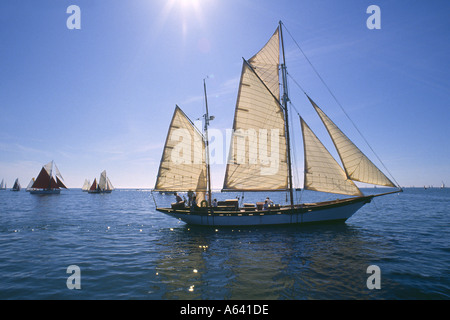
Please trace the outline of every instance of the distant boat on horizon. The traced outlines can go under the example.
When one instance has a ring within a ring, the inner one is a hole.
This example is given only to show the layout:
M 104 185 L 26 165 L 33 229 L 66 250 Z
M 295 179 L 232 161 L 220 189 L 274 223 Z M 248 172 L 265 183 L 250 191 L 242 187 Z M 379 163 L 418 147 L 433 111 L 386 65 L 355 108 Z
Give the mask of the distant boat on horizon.
M 443 189 L 445 188 L 445 185 L 443 181 L 442 180 L 442 184 L 440 188 Z
M 17 177 L 11 190 L 12 191 L 20 191 L 21 189 L 21 184 L 20 186 L 19 180 Z
M 32 189 L 32 185 L 34 184 L 35 180 L 34 176 L 30 181 L 26 189 L 26 192 L 30 192 Z
M 84 183 L 81 189 L 82 189 L 83 192 L 88 192 L 90 188 L 91 185 L 89 180 L 87 179 L 85 179 Z
M 105 170 L 101 173 L 98 185 L 96 179 L 97 178 L 95 178 L 93 183 L 90 188 L 89 187 L 88 193 L 111 193 L 114 189 L 113 185 L 112 184 L 106 174 L 106 170 Z
M 5 184 L 4 180 L 3 178 L 0 184 L 0 190 L 6 190 L 6 182 Z
M 62 188 L 67 189 L 63 182 L 63 178 L 61 174 L 53 160 L 47 164 L 43 166 L 39 174 L 36 179 L 32 185 L 30 190 L 30 194 L 40 194 L 44 195 L 55 194 L 60 194 L 60 189 Z M 55 172 L 55 177 L 53 177 L 53 169 Z

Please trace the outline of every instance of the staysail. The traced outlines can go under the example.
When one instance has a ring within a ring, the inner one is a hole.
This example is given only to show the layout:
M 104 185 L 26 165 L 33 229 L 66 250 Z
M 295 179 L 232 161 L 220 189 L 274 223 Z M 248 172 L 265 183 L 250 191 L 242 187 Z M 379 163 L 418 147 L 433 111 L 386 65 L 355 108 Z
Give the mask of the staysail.
M 344 171 L 320 141 L 303 119 L 300 116 L 300 120 L 303 134 L 304 156 L 305 160 L 304 161 L 304 189 L 332 193 L 351 195 L 358 196 L 362 196 L 361 192 L 354 182 L 348 179 Z
M 180 108 L 176 106 L 169 129 L 163 153 L 155 186 L 155 191 L 195 191 L 199 193 L 207 191 L 205 155 L 205 145 L 203 136 Z
M 333 122 L 317 105 L 312 99 L 308 97 L 309 100 L 315 109 L 325 126 L 337 150 L 344 167 L 347 177 L 352 180 L 376 185 L 392 187 L 396 187 L 394 183 L 369 160 L 361 151 Z
M 242 70 L 234 118 L 233 131 L 224 182 L 223 190 L 240 191 L 286 190 L 288 186 L 287 154 L 284 113 L 279 101 L 279 34 L 278 27 L 270 40 L 261 50 L 248 61 L 244 60 Z

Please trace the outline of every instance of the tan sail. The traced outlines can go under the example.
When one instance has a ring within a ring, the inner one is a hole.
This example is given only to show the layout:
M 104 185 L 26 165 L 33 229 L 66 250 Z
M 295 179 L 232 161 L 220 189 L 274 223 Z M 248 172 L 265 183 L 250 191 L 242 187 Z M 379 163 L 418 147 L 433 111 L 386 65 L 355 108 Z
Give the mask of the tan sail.
M 256 54 L 248 60 L 248 62 L 263 81 L 267 87 L 279 101 L 280 92 L 279 85 L 280 87 L 279 74 L 280 48 L 279 32 L 279 28 L 277 28 L 273 35 L 263 48 Z
M 347 179 L 345 172 L 340 166 L 301 117 L 300 120 L 303 134 L 304 154 L 305 159 L 304 180 L 304 189 L 332 193 L 360 196 L 362 196 L 361 192 L 352 180 Z
M 278 28 L 265 46 L 248 61 L 244 61 L 242 69 L 233 127 L 233 132 L 223 189 L 239 191 L 286 190 L 288 186 L 288 176 L 284 114 L 279 102 L 279 33 Z
M 248 64 L 244 62 L 235 114 L 230 150 L 223 189 L 228 190 L 287 190 L 287 174 L 285 129 L 283 112 L 277 100 L 258 77 Z
M 169 129 L 162 157 L 155 187 L 155 191 L 190 191 L 205 192 L 207 184 L 205 172 L 206 168 L 205 163 L 205 144 L 202 136 L 180 108 L 176 106 Z
M 315 103 L 312 99 L 308 97 L 311 103 L 320 117 L 332 139 L 342 162 L 346 173 L 349 179 L 356 181 L 372 184 L 391 187 L 396 187 L 386 175 L 377 168 L 361 151 L 332 121 Z

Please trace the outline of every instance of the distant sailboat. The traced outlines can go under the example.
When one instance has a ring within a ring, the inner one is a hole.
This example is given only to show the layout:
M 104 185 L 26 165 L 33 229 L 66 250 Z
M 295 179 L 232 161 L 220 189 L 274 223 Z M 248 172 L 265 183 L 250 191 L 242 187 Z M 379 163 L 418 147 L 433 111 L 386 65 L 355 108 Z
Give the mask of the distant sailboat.
M 0 184 L 0 190 L 6 190 L 6 182 L 5 184 L 4 180 L 3 178 Z
M 401 191 L 386 175 L 379 170 L 328 117 L 309 96 L 305 94 L 326 128 L 338 152 L 344 168 L 337 162 L 302 118 L 299 119 L 303 135 L 304 163 L 304 189 L 335 194 L 343 194 L 352 197 L 315 203 L 294 203 L 294 190 L 292 168 L 288 110 L 287 72 L 285 62 L 282 32 L 282 22 L 263 48 L 249 60 L 244 59 L 236 104 L 229 156 L 222 192 L 261 192 L 284 191 L 290 194 L 290 205 L 275 205 L 264 211 L 262 203 L 250 204 L 239 207 L 236 199 L 219 202 L 217 207 L 211 206 L 211 191 L 207 127 L 209 120 L 205 85 L 205 96 L 206 108 L 204 134 L 200 133 L 177 105 L 173 115 L 162 156 L 154 191 L 196 191 L 198 208 L 187 207 L 182 203 L 175 203 L 169 208 L 156 207 L 157 210 L 189 224 L 216 226 L 235 226 L 295 224 L 330 221 L 345 221 L 375 197 Z M 397 188 L 399 189 L 374 195 L 364 195 L 353 181 Z M 208 199 L 201 201 L 205 194 L 209 195 Z M 280 84 L 284 90 L 281 95 Z
M 87 179 L 86 178 L 82 187 L 82 191 L 85 192 L 87 192 L 89 189 L 91 185 L 89 180 Z
M 12 191 L 20 191 L 21 189 L 21 184 L 20 186 L 19 180 L 17 177 L 11 190 Z
M 30 192 L 32 189 L 32 185 L 34 184 L 35 180 L 35 178 L 32 178 L 29 183 L 26 189 L 27 192 Z
M 98 185 L 96 179 L 97 178 L 95 178 L 93 183 L 90 188 L 89 187 L 88 193 L 111 193 L 114 189 L 114 188 L 108 177 L 106 175 L 106 170 L 105 170 L 101 173 Z
M 442 180 L 442 184 L 440 188 L 443 189 L 445 188 L 445 185 L 443 181 Z
M 61 174 L 53 160 L 44 166 L 43 166 L 39 174 L 34 182 L 31 187 L 30 194 L 59 194 L 61 188 L 67 189 L 67 188 L 62 181 L 64 180 Z M 53 177 L 53 168 L 55 172 L 55 177 Z

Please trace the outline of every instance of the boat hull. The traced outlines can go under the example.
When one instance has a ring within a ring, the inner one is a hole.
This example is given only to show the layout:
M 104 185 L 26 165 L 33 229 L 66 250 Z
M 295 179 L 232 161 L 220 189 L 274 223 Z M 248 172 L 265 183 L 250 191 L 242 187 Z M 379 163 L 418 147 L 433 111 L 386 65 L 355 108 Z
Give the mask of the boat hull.
M 113 190 L 106 190 L 102 191 L 98 190 L 88 190 L 88 193 L 93 194 L 109 193 L 113 192 L 111 191 Z
M 44 195 L 59 194 L 60 194 L 60 189 L 48 189 L 50 190 L 42 189 L 36 189 L 32 190 L 29 190 L 30 194 Z
M 301 224 L 313 223 L 336 222 L 344 222 L 363 206 L 371 201 L 374 196 L 364 196 L 355 198 L 309 204 L 297 205 L 293 209 L 289 206 L 276 209 L 261 211 L 258 210 L 249 212 L 241 210 L 208 212 L 207 208 L 197 212 L 190 212 L 188 208 L 183 210 L 167 208 L 157 208 L 157 210 L 191 225 L 212 226 L 245 226 L 278 225 Z

